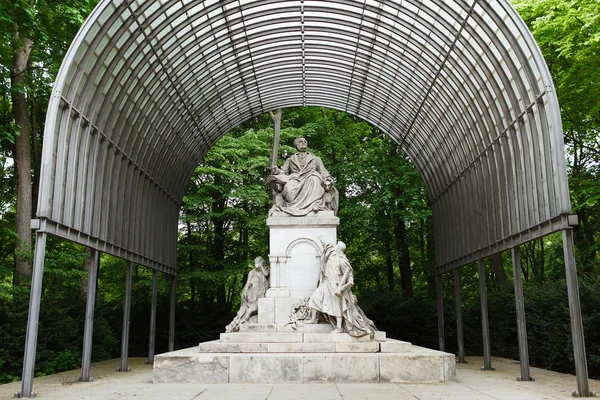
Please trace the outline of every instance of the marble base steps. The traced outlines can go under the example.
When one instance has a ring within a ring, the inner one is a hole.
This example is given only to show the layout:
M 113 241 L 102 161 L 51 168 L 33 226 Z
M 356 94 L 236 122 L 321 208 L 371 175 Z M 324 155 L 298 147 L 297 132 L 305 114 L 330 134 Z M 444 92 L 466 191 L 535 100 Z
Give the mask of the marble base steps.
M 255 353 L 249 352 L 199 353 L 197 347 L 176 351 L 155 356 L 153 379 L 154 383 L 174 382 L 181 383 L 316 383 L 320 382 L 337 383 L 432 383 L 456 381 L 455 355 L 413 346 L 407 352 L 376 352 L 372 353 L 330 352 L 310 352 L 294 353 L 268 352 L 269 345 L 276 346 L 280 343 L 259 343 L 267 348 L 267 352 Z M 234 343 L 240 350 L 247 345 L 256 345 L 251 343 Z M 329 343 L 299 343 L 303 345 L 321 345 Z M 378 344 L 394 342 L 389 340 Z M 359 343 L 340 343 L 354 345 Z
M 199 348 L 199 353 L 316 353 L 371 353 L 375 352 L 390 353 L 404 353 L 410 351 L 411 347 L 410 343 L 392 339 L 388 339 L 384 342 L 370 341 L 361 342 L 343 341 L 335 341 L 335 338 L 327 342 L 264 342 L 260 343 L 254 342 L 223 342 L 218 340 L 200 343 Z

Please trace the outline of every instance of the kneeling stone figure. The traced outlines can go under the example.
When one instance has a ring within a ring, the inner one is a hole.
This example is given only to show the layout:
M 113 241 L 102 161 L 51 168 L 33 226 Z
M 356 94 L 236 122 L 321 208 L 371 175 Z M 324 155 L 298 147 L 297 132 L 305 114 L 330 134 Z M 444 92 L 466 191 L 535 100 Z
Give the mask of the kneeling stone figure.
M 241 304 L 240 308 L 236 316 L 230 324 L 226 328 L 226 332 L 236 332 L 240 330 L 240 325 L 248 322 L 253 315 L 257 315 L 258 311 L 258 300 L 264 296 L 269 287 L 269 278 L 270 268 L 261 255 L 255 259 L 255 268 L 250 271 L 248 275 L 247 281 L 242 291 Z

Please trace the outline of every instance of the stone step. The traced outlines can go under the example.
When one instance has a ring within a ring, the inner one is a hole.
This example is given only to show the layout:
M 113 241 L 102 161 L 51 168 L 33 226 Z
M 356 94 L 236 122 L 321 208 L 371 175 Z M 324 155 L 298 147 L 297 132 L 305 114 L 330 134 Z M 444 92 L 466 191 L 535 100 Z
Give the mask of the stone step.
M 359 337 L 353 337 L 346 333 L 337 333 L 301 332 L 292 333 L 282 332 L 235 332 L 231 333 L 221 333 L 220 338 L 220 343 L 351 343 L 364 342 L 385 341 L 385 332 L 377 332 L 379 339 L 367 336 Z
M 310 324 L 298 325 L 294 328 L 292 325 L 282 324 L 242 324 L 240 327 L 240 333 L 280 333 L 332 333 L 333 327 L 329 324 L 320 323 L 318 324 Z M 374 334 L 374 340 L 381 342 L 386 340 L 386 331 L 376 331 Z
M 240 332 L 267 332 L 274 333 L 272 332 L 294 333 L 298 332 L 321 333 L 330 333 L 334 328 L 329 324 L 319 323 L 321 324 L 305 324 L 302 326 L 298 325 L 294 328 L 292 325 L 282 324 L 242 324 L 240 327 Z
M 165 382 L 222 383 L 316 383 L 320 382 L 341 383 L 415 383 L 456 381 L 455 355 L 413 346 L 409 353 L 326 353 L 322 352 L 245 354 L 241 353 L 198 353 L 197 347 L 154 356 L 154 383 Z M 348 345 L 356 345 L 360 343 L 348 343 Z M 300 345 L 312 345 L 307 342 Z M 274 347 L 281 344 L 274 343 Z
M 380 342 L 380 352 L 385 353 L 405 353 L 411 351 L 412 344 L 409 342 L 402 341 L 394 339 L 387 339 L 386 341 Z
M 220 343 L 302 343 L 304 334 L 302 333 L 285 333 L 267 332 L 263 333 L 259 332 L 254 332 L 250 333 L 246 332 L 235 332 L 231 333 L 220 333 Z
M 312 353 L 316 352 L 323 353 L 369 353 L 378 352 L 380 348 L 380 343 L 376 342 L 336 343 L 224 343 L 217 340 L 213 341 L 200 343 L 199 348 L 200 353 Z

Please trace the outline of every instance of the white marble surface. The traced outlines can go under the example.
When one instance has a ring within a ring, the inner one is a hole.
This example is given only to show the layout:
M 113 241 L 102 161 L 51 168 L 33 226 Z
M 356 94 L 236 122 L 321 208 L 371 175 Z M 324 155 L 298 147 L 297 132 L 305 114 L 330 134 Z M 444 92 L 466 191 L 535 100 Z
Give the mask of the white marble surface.
M 406 342 L 393 339 L 386 339 L 386 341 L 380 343 L 380 351 L 383 353 L 402 353 L 410 351 L 412 345 L 410 342 Z
M 336 345 L 333 343 L 267 343 L 268 352 L 274 353 L 281 352 L 308 353 L 321 352 L 330 353 L 334 353 L 336 350 Z
M 262 333 L 240 332 L 233 333 L 220 333 L 220 341 L 223 343 L 299 343 L 303 342 L 303 333 L 268 333 L 270 332 Z
M 352 342 L 350 343 L 335 343 L 335 351 L 338 353 L 370 353 L 379 351 L 379 342 Z
M 304 374 L 303 355 L 289 354 L 259 354 L 255 355 L 247 354 L 233 354 L 230 359 L 230 366 L 229 383 L 302 383 Z
M 229 381 L 230 361 L 230 357 L 220 354 L 209 354 L 199 353 L 191 355 L 185 355 L 175 352 L 161 355 L 155 357 L 153 380 L 156 383 L 167 383 L 171 382 L 190 383 L 210 382 L 217 383 L 226 383 Z
M 314 354 L 314 355 L 304 355 L 304 383 L 331 382 L 374 383 L 379 383 L 379 359 L 377 354 L 362 354 L 358 355 L 346 354 Z
M 205 342 L 199 344 L 199 353 L 253 353 L 268 352 L 268 343 L 222 343 L 218 340 L 213 341 Z
M 261 298 L 258 302 L 258 324 L 275 324 L 275 298 Z
M 385 383 L 424 383 L 429 382 L 431 383 L 444 382 L 446 375 L 445 371 L 446 367 L 443 363 L 447 361 L 443 357 L 433 357 L 421 354 L 406 354 L 382 353 L 379 355 L 380 363 L 380 382 Z
M 318 283 L 320 270 L 320 258 L 322 249 L 319 237 L 322 236 L 327 242 L 337 243 L 337 227 L 339 223 L 339 218 L 335 217 L 332 211 L 321 211 L 317 213 L 310 213 L 306 216 L 300 217 L 293 217 L 283 213 L 276 213 L 267 219 L 267 224 L 269 228 L 269 260 L 271 267 L 270 288 L 266 297 L 309 297 L 316 288 Z M 289 310 L 284 314 L 289 315 Z

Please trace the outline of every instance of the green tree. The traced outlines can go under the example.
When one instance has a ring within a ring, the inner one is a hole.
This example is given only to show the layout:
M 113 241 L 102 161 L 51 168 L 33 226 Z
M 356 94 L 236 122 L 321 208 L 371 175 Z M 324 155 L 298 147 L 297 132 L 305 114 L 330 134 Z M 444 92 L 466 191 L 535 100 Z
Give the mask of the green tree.
M 0 129 L 0 142 L 4 146 L 11 144 L 12 157 L 14 161 L 17 186 L 16 215 L 16 249 L 14 283 L 18 285 L 31 274 L 30 254 L 31 250 L 31 236 L 30 221 L 33 215 L 32 169 L 34 172 L 34 185 L 37 189 L 41 133 L 43 129 L 42 122 L 51 86 L 67 48 L 78 29 L 96 1 L 92 0 L 71 0 L 67 1 L 49 0 L 0 0 L 0 67 L 3 95 L 3 117 Z

